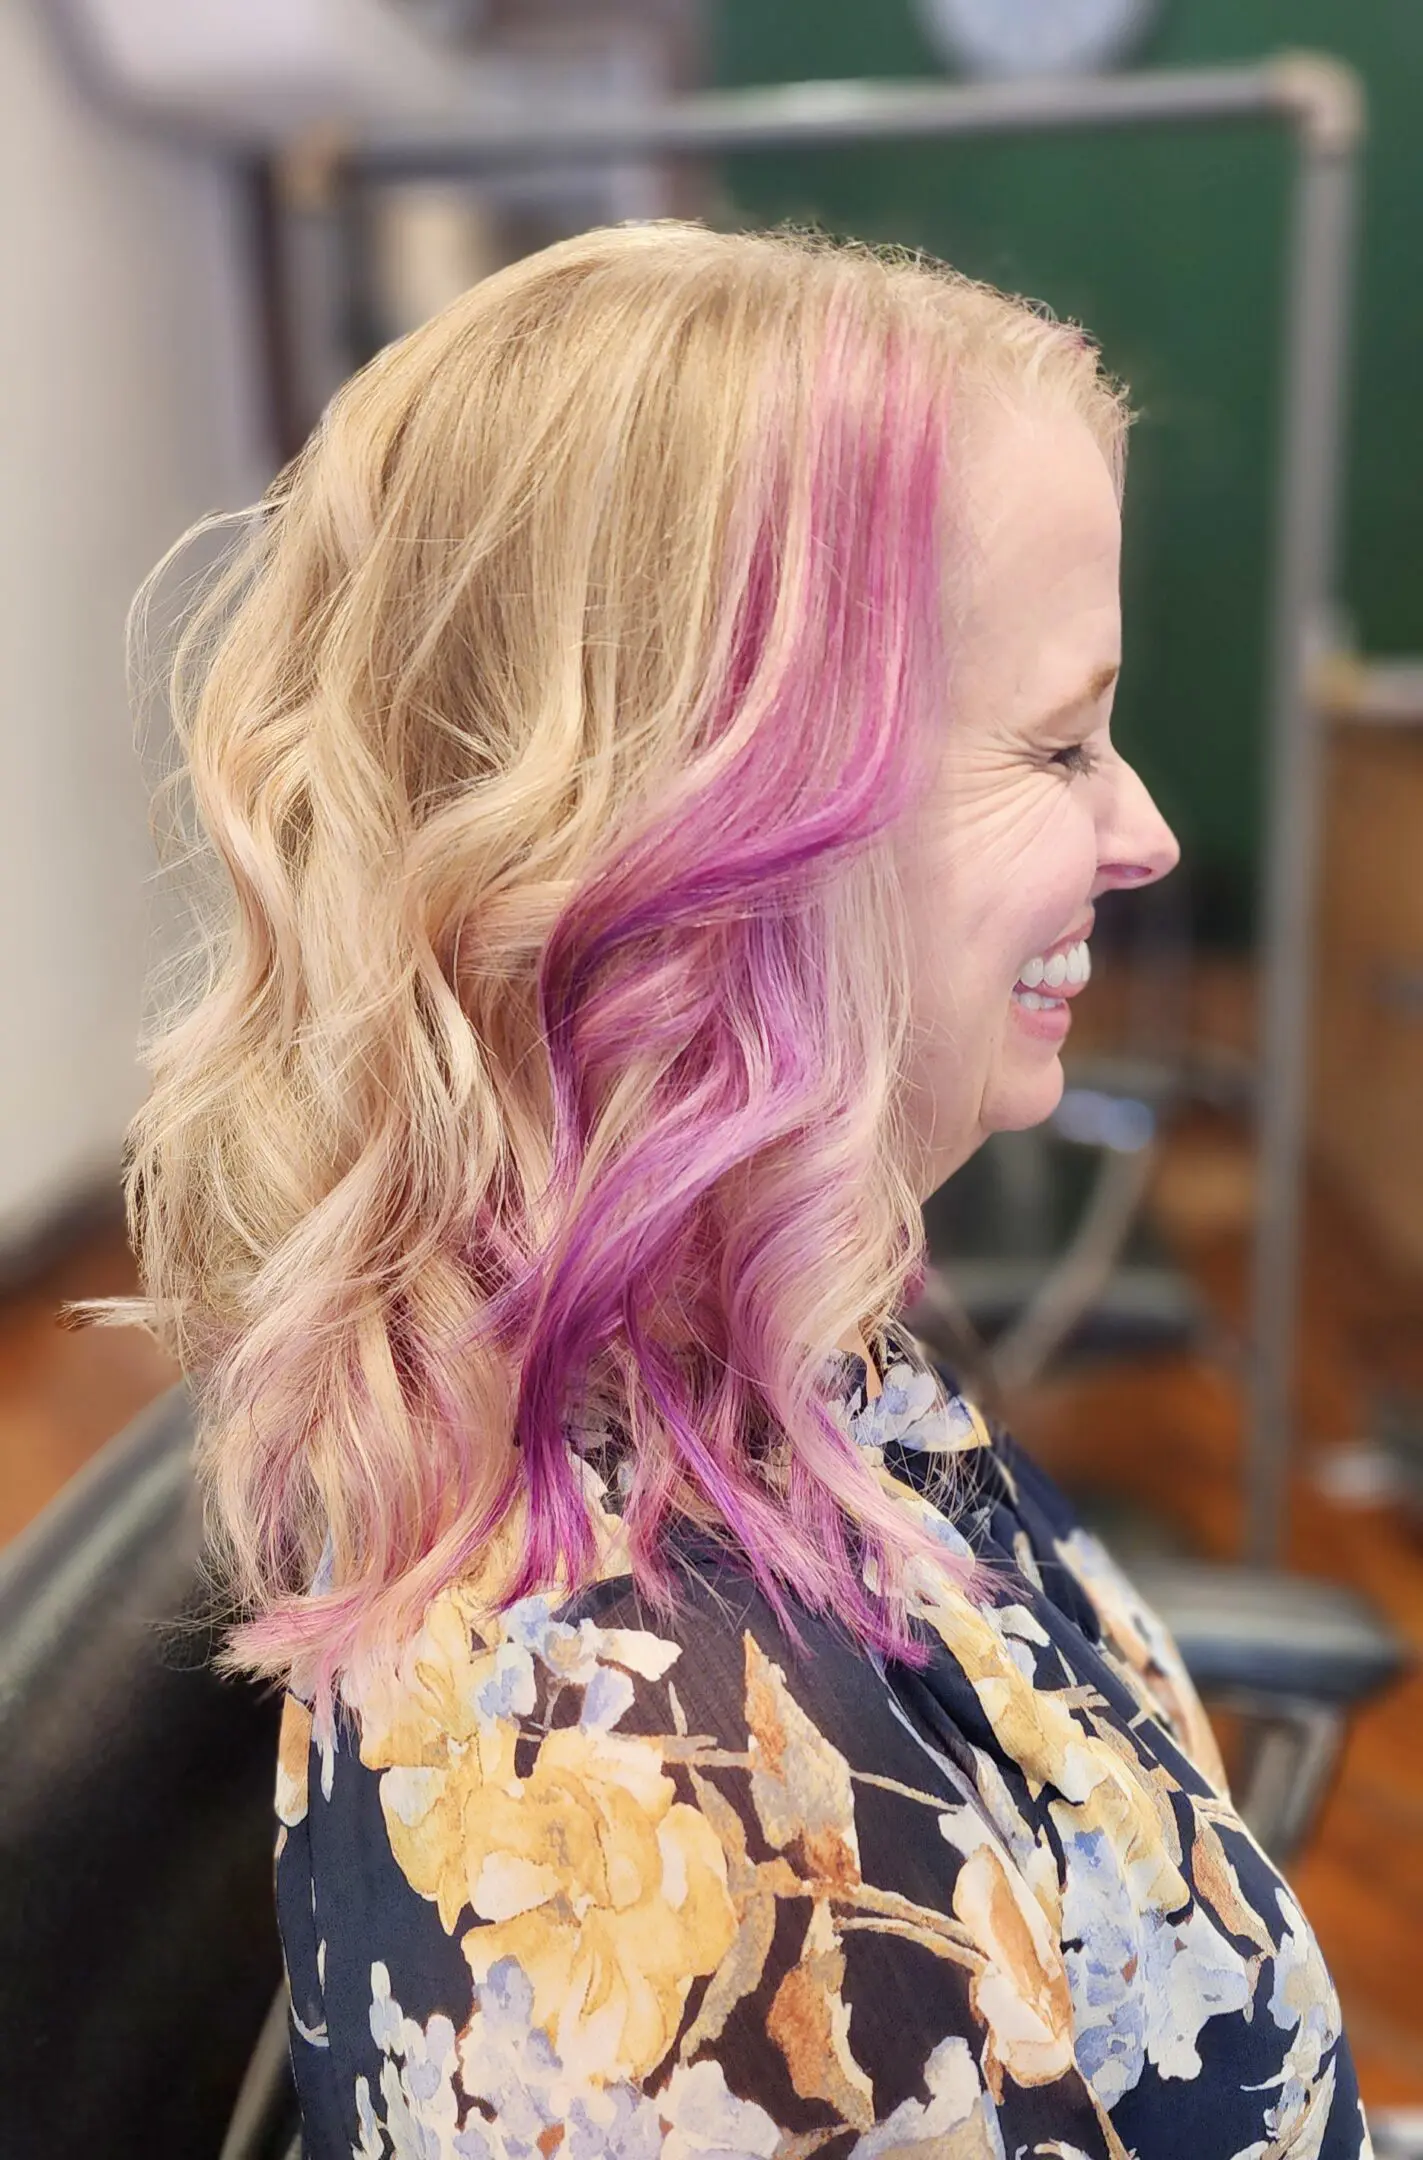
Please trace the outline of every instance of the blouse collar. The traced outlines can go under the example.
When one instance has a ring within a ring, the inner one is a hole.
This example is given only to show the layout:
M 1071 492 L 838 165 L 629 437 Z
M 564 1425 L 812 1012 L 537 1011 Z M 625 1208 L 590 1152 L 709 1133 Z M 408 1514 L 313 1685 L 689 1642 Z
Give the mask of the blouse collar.
M 867 1342 L 882 1386 L 872 1400 L 868 1395 L 868 1369 L 863 1356 L 837 1347 L 824 1361 L 821 1369 L 827 1405 L 839 1425 L 861 1447 L 878 1453 L 891 1443 L 910 1453 L 951 1452 L 992 1444 L 980 1410 L 944 1380 L 922 1342 L 901 1322 L 889 1320 Z

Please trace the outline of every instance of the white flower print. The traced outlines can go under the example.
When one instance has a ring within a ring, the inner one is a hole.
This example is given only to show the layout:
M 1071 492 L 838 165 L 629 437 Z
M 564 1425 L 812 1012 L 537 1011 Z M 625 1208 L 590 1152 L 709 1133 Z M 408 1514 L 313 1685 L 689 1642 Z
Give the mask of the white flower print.
M 924 2080 L 930 2096 L 927 2101 L 905 2100 L 872 2129 L 861 2134 L 848 2160 L 880 2160 L 880 2156 L 910 2149 L 951 2152 L 956 2160 L 1006 2160 L 997 2111 L 988 2101 L 968 2042 L 955 2034 L 936 2044 L 924 2067 Z

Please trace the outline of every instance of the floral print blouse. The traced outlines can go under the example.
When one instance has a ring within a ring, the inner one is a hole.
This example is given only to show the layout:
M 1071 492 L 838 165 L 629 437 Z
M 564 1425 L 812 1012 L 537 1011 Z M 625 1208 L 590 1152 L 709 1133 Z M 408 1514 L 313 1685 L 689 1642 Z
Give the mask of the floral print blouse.
M 616 1492 L 584 1462 L 607 1536 L 600 1581 L 561 1609 L 535 1595 L 482 1626 L 463 1587 L 434 1602 L 397 1685 L 346 1688 L 349 1716 L 324 1748 L 297 1693 L 286 1694 L 276 1787 L 276 1894 L 290 1993 L 290 2050 L 304 2118 L 304 2160 L 939 2160 L 1369 2160 L 1371 2147 L 1335 1989 L 1292 1893 L 1234 1813 L 1212 1732 L 1170 1637 L 1053 1482 L 898 1322 L 869 1343 L 883 1387 L 869 1398 L 864 1360 L 839 1350 L 827 1361 L 828 1400 L 885 1485 L 954 1552 L 969 1546 L 1000 1564 L 994 1604 L 980 1609 L 927 1566 L 915 1578 L 928 1667 L 877 1661 L 829 1624 L 801 1616 L 802 1657 L 747 1579 L 711 1555 L 692 1568 L 676 1626 L 649 1623 L 620 1551 Z M 950 1454 L 957 1482 L 951 1521 L 929 1498 Z

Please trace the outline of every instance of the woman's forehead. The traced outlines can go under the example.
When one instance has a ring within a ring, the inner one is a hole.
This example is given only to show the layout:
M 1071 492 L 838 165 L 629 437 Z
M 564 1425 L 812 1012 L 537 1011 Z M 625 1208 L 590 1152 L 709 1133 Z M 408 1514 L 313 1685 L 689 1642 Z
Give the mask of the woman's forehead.
M 983 431 L 964 465 L 965 526 L 971 560 L 983 581 L 1006 570 L 1055 580 L 1074 567 L 1089 565 L 1111 576 L 1119 564 L 1121 519 L 1115 486 L 1105 456 L 1085 423 L 1073 414 L 1008 412 Z
M 1080 681 L 1120 660 L 1120 513 L 1106 460 L 1084 424 L 1072 417 L 1034 419 L 998 429 L 976 460 L 967 491 L 967 549 L 954 590 L 959 615 L 955 643 L 965 665 L 1007 674 Z

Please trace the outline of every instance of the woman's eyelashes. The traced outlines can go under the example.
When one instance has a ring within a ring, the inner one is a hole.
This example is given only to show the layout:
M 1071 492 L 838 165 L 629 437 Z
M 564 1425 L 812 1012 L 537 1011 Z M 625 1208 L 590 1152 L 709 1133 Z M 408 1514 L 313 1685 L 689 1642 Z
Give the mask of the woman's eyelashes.
M 1058 749 L 1051 754 L 1050 762 L 1062 769 L 1074 774 L 1088 774 L 1096 770 L 1098 763 L 1097 754 L 1087 742 L 1082 742 Z

